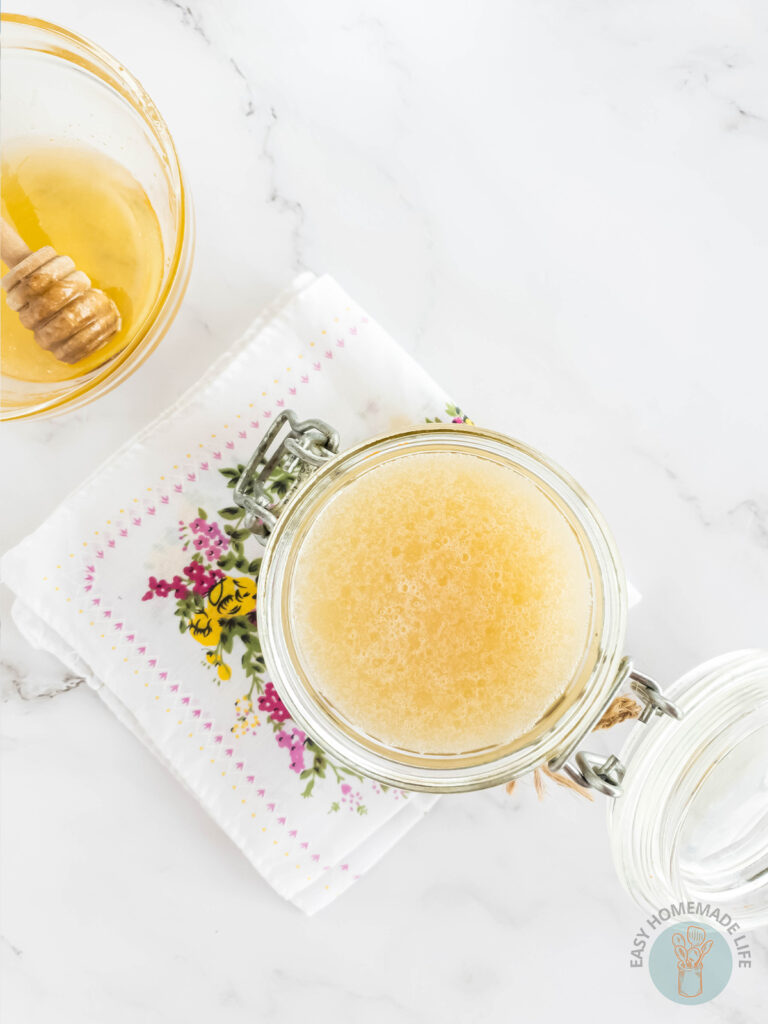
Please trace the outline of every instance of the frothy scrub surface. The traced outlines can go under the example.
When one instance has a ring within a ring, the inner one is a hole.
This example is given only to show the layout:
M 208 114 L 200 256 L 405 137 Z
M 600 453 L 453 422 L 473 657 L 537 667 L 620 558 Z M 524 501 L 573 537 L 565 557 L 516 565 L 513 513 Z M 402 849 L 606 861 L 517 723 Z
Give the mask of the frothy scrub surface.
M 469 453 L 415 453 L 376 467 L 341 490 L 318 515 L 302 543 L 295 570 L 291 610 L 299 654 L 310 681 L 353 723 L 384 742 L 420 753 L 458 753 L 509 741 L 528 731 L 566 687 L 584 654 L 590 629 L 592 594 L 587 566 L 576 535 L 553 503 L 531 480 L 515 470 Z

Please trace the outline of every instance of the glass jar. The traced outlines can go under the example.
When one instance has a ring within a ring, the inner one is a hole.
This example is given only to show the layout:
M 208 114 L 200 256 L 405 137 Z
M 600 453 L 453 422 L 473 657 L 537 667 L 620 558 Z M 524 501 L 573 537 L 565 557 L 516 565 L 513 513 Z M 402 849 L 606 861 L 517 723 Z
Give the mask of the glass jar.
M 613 857 L 620 879 L 639 904 L 653 910 L 684 898 L 718 907 L 746 927 L 768 923 L 768 652 L 752 650 L 723 655 L 694 669 L 667 689 L 684 718 L 678 722 L 665 718 L 633 729 L 619 756 L 625 767 L 621 799 L 608 802 L 608 824 Z
M 73 379 L 48 383 L 24 381 L 3 375 L 0 419 L 16 419 L 44 416 L 81 406 L 110 390 L 136 370 L 159 343 L 178 311 L 190 274 L 194 242 L 194 223 L 190 198 L 170 132 L 148 94 L 120 62 L 93 43 L 58 26 L 22 15 L 2 14 L 2 50 L 2 146 L 22 140 L 82 145 L 98 151 L 125 167 L 144 190 L 159 222 L 164 252 L 163 273 L 154 303 L 126 340 L 125 346 L 108 363 Z
M 576 482 L 542 454 L 505 436 L 465 425 L 449 424 L 412 428 L 366 442 L 340 455 L 322 447 L 319 436 L 312 437 L 314 465 L 303 463 L 312 476 L 303 488 L 281 500 L 279 510 L 266 494 L 256 510 L 248 487 L 265 466 L 270 473 L 276 463 L 266 454 L 282 425 L 291 424 L 286 457 L 292 475 L 302 463 L 301 439 L 307 437 L 306 424 L 299 424 L 284 412 L 272 428 L 236 491 L 234 498 L 254 513 L 256 530 L 271 531 L 259 577 L 259 629 L 266 665 L 295 721 L 330 754 L 367 776 L 391 786 L 433 792 L 457 792 L 501 784 L 545 764 L 561 765 L 601 716 L 630 670 L 623 656 L 627 599 L 625 577 L 613 540 L 599 512 Z M 299 658 L 290 607 L 297 557 L 314 518 L 341 489 L 386 462 L 417 453 L 467 453 L 510 468 L 532 480 L 567 520 L 580 544 L 589 573 L 593 598 L 589 640 L 576 672 L 563 693 L 529 733 L 507 744 L 462 753 L 434 755 L 394 748 L 356 727 L 314 687 Z
M 319 419 L 301 423 L 287 410 L 274 421 L 234 489 L 235 502 L 248 513 L 243 524 L 265 540 L 266 549 L 259 576 L 258 609 L 260 637 L 267 668 L 294 720 L 323 748 L 356 771 L 390 786 L 432 792 L 459 792 L 500 784 L 545 765 L 609 796 L 608 819 L 611 847 L 618 875 L 636 902 L 653 910 L 683 899 L 719 907 L 745 926 L 768 923 L 768 654 L 755 650 L 726 655 L 693 670 L 662 695 L 654 681 L 634 670 L 623 653 L 628 588 L 615 545 L 602 516 L 576 482 L 544 455 L 504 435 L 461 424 L 419 426 L 370 440 L 338 455 L 338 434 Z M 385 462 L 424 452 L 469 453 L 523 473 L 540 488 L 566 519 L 581 544 L 594 595 L 590 638 L 579 666 L 560 697 L 529 732 L 508 745 L 450 755 L 425 755 L 388 746 L 357 728 L 314 687 L 299 659 L 291 613 L 291 593 L 298 555 L 314 518 L 343 488 Z M 641 713 L 620 755 L 599 756 L 577 749 L 617 694 L 628 682 L 641 704 Z M 270 490 L 270 479 L 277 468 L 291 481 L 287 492 Z

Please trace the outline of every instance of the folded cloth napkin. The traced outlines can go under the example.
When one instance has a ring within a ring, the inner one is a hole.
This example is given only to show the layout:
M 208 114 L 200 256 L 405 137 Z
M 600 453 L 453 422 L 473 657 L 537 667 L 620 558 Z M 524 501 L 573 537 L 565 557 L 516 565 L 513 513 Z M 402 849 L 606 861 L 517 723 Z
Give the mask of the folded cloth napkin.
M 100 468 L 34 532 L 2 559 L 2 577 L 15 593 L 14 617 L 25 636 L 83 676 L 120 718 L 176 774 L 276 891 L 310 914 L 330 902 L 379 859 L 432 805 L 436 798 L 384 788 L 330 761 L 294 726 L 266 674 L 256 632 L 254 577 L 258 574 L 259 542 L 240 528 L 230 489 L 272 419 L 284 408 L 293 408 L 301 418 L 320 417 L 339 429 L 343 447 L 402 426 L 436 418 L 463 417 L 429 376 L 329 278 L 303 275 L 250 328 L 243 338 L 177 403 Z M 228 609 L 225 624 L 201 610 L 209 604 Z

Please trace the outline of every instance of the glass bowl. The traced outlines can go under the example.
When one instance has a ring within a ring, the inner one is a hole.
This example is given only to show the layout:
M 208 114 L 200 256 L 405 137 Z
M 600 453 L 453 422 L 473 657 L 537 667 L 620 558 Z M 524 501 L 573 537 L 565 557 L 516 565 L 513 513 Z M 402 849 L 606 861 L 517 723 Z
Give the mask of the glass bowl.
M 97 150 L 122 165 L 142 186 L 157 216 L 163 241 L 164 263 L 156 298 L 142 319 L 135 324 L 122 349 L 103 365 L 71 380 L 34 383 L 2 375 L 0 419 L 17 419 L 46 416 L 82 406 L 115 387 L 141 365 L 166 333 L 181 303 L 190 274 L 194 243 L 194 224 L 191 204 L 172 137 L 154 104 L 141 85 L 120 62 L 93 43 L 57 25 L 20 15 L 2 14 L 0 81 L 2 92 L 2 148 L 18 140 L 82 145 Z

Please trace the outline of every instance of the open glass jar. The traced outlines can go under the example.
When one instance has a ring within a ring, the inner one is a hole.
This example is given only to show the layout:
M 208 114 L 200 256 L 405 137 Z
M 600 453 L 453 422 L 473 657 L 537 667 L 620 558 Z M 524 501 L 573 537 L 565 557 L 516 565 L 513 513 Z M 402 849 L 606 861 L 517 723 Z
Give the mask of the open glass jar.
M 275 521 L 260 575 L 259 613 L 261 643 L 273 678 L 295 720 L 327 751 L 365 775 L 391 786 L 435 792 L 457 792 L 499 784 L 526 773 L 545 762 L 562 763 L 584 734 L 598 721 L 627 670 L 622 660 L 626 618 L 626 586 L 616 549 L 602 518 L 576 482 L 542 456 L 518 442 L 472 427 L 452 425 L 430 425 L 371 440 L 331 459 L 315 453 L 323 450 L 313 437 L 315 457 L 323 460 L 311 477 L 311 482 L 293 497 Z M 589 640 L 579 666 L 561 698 L 545 714 L 530 733 L 509 743 L 484 749 L 429 755 L 393 747 L 357 727 L 312 684 L 299 653 L 291 607 L 296 564 L 309 528 L 322 508 L 347 486 L 383 464 L 419 453 L 467 453 L 506 466 L 535 481 L 567 520 L 578 539 L 588 567 L 593 596 Z M 289 450 L 288 457 L 302 461 Z M 239 490 L 236 501 L 245 497 Z
M 336 431 L 317 419 L 301 423 L 287 410 L 276 419 L 235 488 L 235 501 L 249 513 L 244 524 L 267 542 L 259 579 L 258 614 L 263 654 L 273 681 L 295 721 L 323 748 L 358 772 L 387 785 L 430 792 L 460 792 L 500 784 L 543 766 L 565 770 L 576 783 L 622 799 L 610 801 L 609 824 L 618 874 L 640 904 L 653 907 L 683 896 L 718 902 L 746 922 L 768 921 L 768 655 L 752 652 L 731 655 L 694 671 L 675 685 L 667 699 L 652 680 L 633 669 L 624 652 L 627 597 L 626 581 L 612 537 L 597 508 L 573 479 L 542 454 L 506 436 L 463 424 L 419 426 L 367 441 L 339 455 Z M 318 688 L 306 670 L 297 641 L 292 598 L 297 562 L 308 532 L 322 510 L 348 486 L 376 468 L 418 453 L 468 454 L 512 469 L 535 483 L 565 519 L 578 540 L 589 573 L 592 595 L 592 617 L 581 661 L 562 692 L 530 730 L 508 744 L 428 755 L 382 742 L 345 716 Z M 629 685 L 642 706 L 639 722 L 620 756 L 600 757 L 578 749 L 620 690 Z M 292 482 L 287 490 L 270 487 L 276 470 Z
M 608 822 L 613 858 L 621 881 L 638 903 L 652 910 L 682 898 L 716 906 L 746 927 L 768 924 L 768 653 L 756 649 L 725 654 L 691 670 L 666 691 L 684 716 L 679 722 L 666 718 L 633 729 L 619 756 L 626 767 L 621 798 L 608 803 Z

